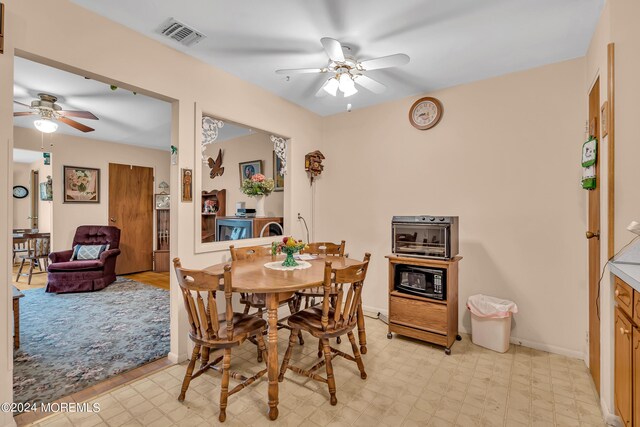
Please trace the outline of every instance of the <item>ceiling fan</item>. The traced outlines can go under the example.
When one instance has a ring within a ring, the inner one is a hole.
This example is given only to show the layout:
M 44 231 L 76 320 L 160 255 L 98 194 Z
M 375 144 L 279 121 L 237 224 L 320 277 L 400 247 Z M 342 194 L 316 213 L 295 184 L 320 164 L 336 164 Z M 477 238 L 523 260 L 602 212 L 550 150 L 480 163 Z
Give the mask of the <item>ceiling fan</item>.
M 98 120 L 98 117 L 88 111 L 63 110 L 61 106 L 56 103 L 58 97 L 48 94 L 38 93 L 39 100 L 35 100 L 29 105 L 14 100 L 15 103 L 31 109 L 34 111 L 18 112 L 14 112 L 14 117 L 34 115 L 38 115 L 42 118 L 34 122 L 34 126 L 42 132 L 47 133 L 55 132 L 59 125 L 54 121 L 59 121 L 83 132 L 90 132 L 95 130 L 68 117 L 75 117 L 94 120 Z
M 331 73 L 332 75 L 316 93 L 317 98 L 329 94 L 336 97 L 338 88 L 346 98 L 358 92 L 355 83 L 374 93 L 379 94 L 387 90 L 385 85 L 365 75 L 364 72 L 374 70 L 399 66 L 409 63 L 410 59 L 408 55 L 400 53 L 382 57 L 360 61 L 350 54 L 350 48 L 342 45 L 339 41 L 325 36 L 321 41 L 329 60 L 328 66 L 321 68 L 285 69 L 275 70 L 279 74 L 302 74 Z

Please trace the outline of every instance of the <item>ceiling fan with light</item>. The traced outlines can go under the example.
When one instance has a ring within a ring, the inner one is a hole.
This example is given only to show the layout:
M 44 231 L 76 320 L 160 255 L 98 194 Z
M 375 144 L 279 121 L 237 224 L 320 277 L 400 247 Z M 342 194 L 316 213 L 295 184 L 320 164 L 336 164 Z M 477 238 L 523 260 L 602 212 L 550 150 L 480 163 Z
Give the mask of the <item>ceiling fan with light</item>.
M 69 118 L 70 117 L 75 117 L 94 120 L 98 120 L 98 117 L 88 111 L 63 110 L 61 106 L 56 103 L 57 97 L 49 94 L 39 93 L 38 95 L 39 99 L 32 101 L 30 105 L 14 100 L 15 103 L 31 109 L 34 111 L 18 112 L 14 112 L 14 117 L 34 115 L 39 115 L 40 119 L 34 121 L 34 126 L 43 133 L 51 133 L 56 131 L 58 127 L 57 120 L 85 133 L 94 131 L 94 129 Z
M 386 90 L 386 86 L 363 74 L 368 71 L 405 65 L 411 60 L 407 54 L 397 54 L 360 61 L 350 54 L 350 48 L 344 46 L 338 41 L 332 38 L 324 37 L 321 42 L 329 59 L 328 65 L 323 68 L 285 69 L 275 70 L 279 74 L 304 74 L 331 73 L 332 75 L 322 86 L 315 95 L 319 97 L 329 94 L 336 97 L 338 89 L 343 93 L 344 97 L 348 97 L 358 92 L 355 83 L 374 93 L 379 94 Z

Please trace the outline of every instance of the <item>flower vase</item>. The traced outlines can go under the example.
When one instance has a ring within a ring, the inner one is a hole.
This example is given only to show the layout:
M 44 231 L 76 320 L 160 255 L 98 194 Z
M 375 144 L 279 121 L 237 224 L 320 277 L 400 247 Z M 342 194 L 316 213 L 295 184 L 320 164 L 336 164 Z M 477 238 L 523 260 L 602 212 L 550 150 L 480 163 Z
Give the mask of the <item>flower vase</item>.
M 263 195 L 259 195 L 257 196 L 256 197 L 256 217 L 265 217 L 265 198 L 267 198 Z
M 286 253 L 286 257 L 282 264 L 282 266 L 287 267 L 294 267 L 298 265 L 298 264 L 295 259 L 294 260 L 293 254 L 297 252 L 297 249 L 293 249 L 283 248 L 282 251 Z

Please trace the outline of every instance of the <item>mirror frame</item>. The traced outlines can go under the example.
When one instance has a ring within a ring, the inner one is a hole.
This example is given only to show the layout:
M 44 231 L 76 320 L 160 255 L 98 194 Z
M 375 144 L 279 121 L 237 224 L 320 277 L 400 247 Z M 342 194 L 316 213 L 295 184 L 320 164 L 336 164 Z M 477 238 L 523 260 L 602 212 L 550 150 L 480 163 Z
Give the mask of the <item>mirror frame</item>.
M 200 203 L 201 205 L 203 163 L 201 158 L 202 152 L 201 148 L 202 138 L 202 123 L 203 111 L 200 103 L 195 102 L 195 121 L 194 126 L 195 138 L 193 175 L 198 178 L 193 180 L 193 201 L 194 225 L 194 250 L 196 254 L 212 252 L 228 251 L 229 245 L 233 244 L 238 247 L 261 245 L 270 245 L 275 237 L 252 238 L 239 240 L 202 243 L 202 237 Z M 290 234 L 290 230 L 291 226 L 288 220 L 291 216 L 289 211 L 290 209 L 290 202 L 291 174 L 288 173 L 286 183 L 284 189 L 284 204 L 283 208 L 284 228 L 285 235 Z M 242 123 L 235 120 L 225 118 L 219 114 L 206 112 L 206 115 L 216 118 L 220 120 L 234 123 L 270 134 L 281 136 L 287 141 L 286 155 L 289 160 L 291 151 L 290 147 L 291 138 L 283 136 L 282 133 L 269 131 Z M 181 176 L 179 184 L 180 192 L 182 191 L 182 187 Z

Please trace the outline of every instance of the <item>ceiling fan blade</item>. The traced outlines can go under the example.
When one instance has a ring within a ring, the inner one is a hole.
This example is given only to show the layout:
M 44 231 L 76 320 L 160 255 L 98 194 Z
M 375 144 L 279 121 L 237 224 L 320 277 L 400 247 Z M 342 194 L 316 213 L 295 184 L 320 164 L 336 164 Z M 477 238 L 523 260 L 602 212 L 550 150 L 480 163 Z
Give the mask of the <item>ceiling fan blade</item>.
M 58 115 L 59 114 L 66 117 L 77 117 L 86 119 L 99 120 L 94 114 L 88 111 L 82 111 L 66 110 L 65 110 L 58 111 Z
M 328 71 L 324 68 L 304 68 L 302 69 L 281 69 L 274 71 L 278 74 L 301 74 L 320 73 L 324 73 Z
M 374 93 L 379 94 L 383 93 L 386 89 L 385 85 L 379 82 L 364 75 L 357 75 L 353 77 L 355 82 L 356 83 L 368 90 Z
M 83 132 L 89 132 L 94 131 L 94 129 L 84 125 L 71 119 L 62 116 L 57 118 L 57 120 L 62 122 L 74 128 Z
M 364 70 L 374 70 L 378 69 L 394 67 L 404 65 L 409 63 L 410 59 L 408 55 L 404 54 L 396 54 L 372 59 L 359 62 L 361 66 Z
M 344 62 L 345 60 L 343 51 L 342 46 L 339 41 L 329 37 L 325 37 L 320 40 L 328 56 L 332 61 L 339 62 Z
M 31 108 L 31 105 L 26 104 L 18 101 L 14 100 L 14 103 L 24 106 L 28 108 Z
M 13 113 L 14 117 L 23 116 L 36 115 L 39 113 L 32 111 L 30 112 L 15 112 Z

